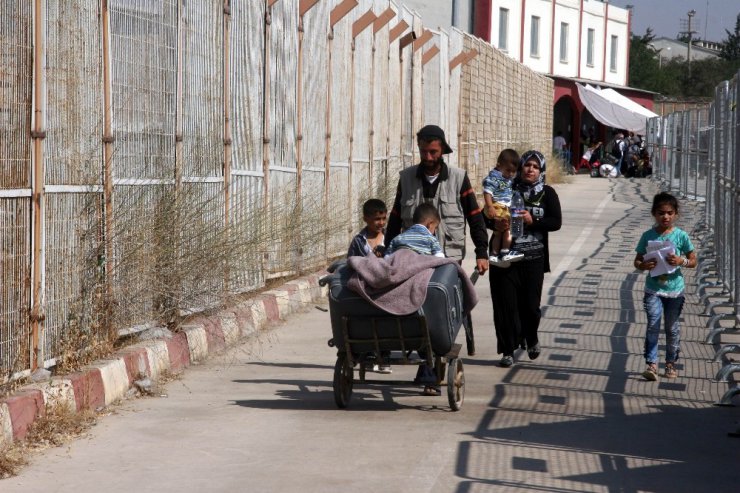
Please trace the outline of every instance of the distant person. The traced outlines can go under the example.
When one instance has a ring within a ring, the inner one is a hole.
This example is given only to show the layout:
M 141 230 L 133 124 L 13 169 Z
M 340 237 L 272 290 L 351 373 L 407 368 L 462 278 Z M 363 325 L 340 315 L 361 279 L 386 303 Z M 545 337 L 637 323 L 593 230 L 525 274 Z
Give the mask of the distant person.
M 620 132 L 618 132 L 608 146 L 607 153 L 616 161 L 614 164 L 614 172 L 616 177 L 621 176 L 621 167 L 623 163 L 624 154 L 627 144 L 624 134 Z
M 483 182 L 483 194 L 485 203 L 484 214 L 488 219 L 501 218 L 508 220 L 511 218 L 510 209 L 513 192 L 512 187 L 512 180 L 516 175 L 520 159 L 518 153 L 512 149 L 505 149 L 499 154 L 495 168 L 491 170 Z M 518 261 L 522 259 L 523 255 L 511 250 L 512 236 L 509 228 L 504 231 L 498 231 L 494 230 L 493 237 L 490 242 L 490 253 L 489 262 L 493 263 Z
M 436 230 L 441 221 L 439 213 L 434 205 L 427 203 L 422 203 L 414 209 L 413 218 L 413 225 L 395 237 L 389 244 L 385 254 L 386 256 L 390 256 L 400 249 L 408 249 L 422 255 L 430 255 L 444 258 L 445 255 L 441 245 L 435 235 Z
M 387 219 L 387 208 L 385 203 L 381 199 L 374 198 L 366 201 L 363 205 L 363 220 L 366 225 L 352 240 L 348 250 L 347 257 L 356 256 L 367 256 L 371 254 L 381 258 L 384 254 L 384 243 L 385 227 Z
M 598 155 L 596 152 L 602 144 L 601 142 L 597 142 L 596 144 L 591 147 L 588 147 L 582 156 L 580 161 L 575 167 L 575 173 L 577 174 L 581 167 L 587 167 L 590 171 L 594 162 L 598 159 Z
M 622 172 L 627 177 L 632 177 L 637 175 L 638 163 L 640 157 L 641 145 L 642 139 L 631 131 L 625 142 L 625 148 L 622 163 Z
M 619 154 L 619 159 L 618 163 L 616 167 L 617 177 L 622 176 L 623 174 L 623 168 L 626 163 L 625 158 L 627 149 L 629 145 L 629 138 L 625 137 L 623 133 L 618 134 L 619 138 L 617 142 L 617 147 Z
M 565 151 L 567 146 L 567 142 L 563 136 L 563 131 L 558 131 L 556 136 L 553 139 L 553 149 L 557 155 L 562 156 Z
M 640 152 L 640 156 L 637 162 L 637 171 L 635 176 L 643 178 L 648 176 L 652 174 L 652 171 L 650 159 L 650 154 L 647 149 L 643 148 Z
M 660 255 L 668 267 L 666 272 L 657 272 L 646 277 L 643 305 L 647 314 L 647 327 L 644 345 L 644 355 L 647 366 L 642 375 L 646 380 L 655 381 L 658 376 L 658 344 L 662 318 L 664 318 L 664 328 L 666 336 L 666 349 L 664 377 L 670 379 L 675 378 L 679 375 L 675 366 L 680 354 L 680 326 L 679 321 L 684 301 L 684 289 L 685 285 L 681 267 L 692 268 L 697 266 L 697 259 L 694 247 L 687 233 L 674 225 L 678 216 L 679 206 L 677 199 L 671 194 L 661 192 L 654 196 L 651 212 L 656 224 L 642 235 L 635 250 L 634 267 L 642 271 L 655 270 L 659 263 L 655 256 L 655 249 L 661 246 L 667 246 L 670 250 Z

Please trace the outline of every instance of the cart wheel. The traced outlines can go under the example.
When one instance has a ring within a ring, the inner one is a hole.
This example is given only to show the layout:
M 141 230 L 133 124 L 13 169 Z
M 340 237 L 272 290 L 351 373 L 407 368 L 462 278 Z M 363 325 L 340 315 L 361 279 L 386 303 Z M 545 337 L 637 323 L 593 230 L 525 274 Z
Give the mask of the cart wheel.
M 448 361 L 447 382 L 447 387 L 448 401 L 450 406 L 453 411 L 459 411 L 463 405 L 465 382 L 463 364 L 459 358 L 453 358 Z
M 337 359 L 334 370 L 333 388 L 335 403 L 340 408 L 346 408 L 348 405 L 351 397 L 353 385 L 353 369 L 350 365 L 345 355 L 341 354 Z

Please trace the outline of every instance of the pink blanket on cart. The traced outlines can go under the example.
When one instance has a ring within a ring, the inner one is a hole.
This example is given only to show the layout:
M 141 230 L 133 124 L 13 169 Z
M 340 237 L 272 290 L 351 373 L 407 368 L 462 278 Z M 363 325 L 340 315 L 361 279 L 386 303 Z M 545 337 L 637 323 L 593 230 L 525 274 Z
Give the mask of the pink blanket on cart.
M 400 249 L 388 258 L 380 258 L 373 256 L 361 257 L 357 256 L 349 257 L 348 264 L 354 271 L 347 285 L 349 289 L 357 293 L 373 305 L 393 315 L 406 315 L 416 312 L 426 299 L 427 287 L 435 267 L 451 263 L 457 265 L 459 277 L 462 281 L 464 294 L 464 309 L 469 313 L 478 302 L 474 286 L 455 259 L 421 255 L 406 249 Z

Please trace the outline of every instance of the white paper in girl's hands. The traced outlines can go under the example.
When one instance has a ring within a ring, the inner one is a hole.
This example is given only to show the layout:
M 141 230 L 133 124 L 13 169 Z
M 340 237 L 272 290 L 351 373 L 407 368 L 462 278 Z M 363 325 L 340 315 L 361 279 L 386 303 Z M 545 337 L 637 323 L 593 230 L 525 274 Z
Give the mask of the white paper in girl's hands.
M 650 276 L 655 277 L 666 274 L 670 274 L 676 270 L 677 266 L 670 265 L 667 261 L 667 256 L 675 254 L 675 246 L 671 241 L 667 240 L 663 241 L 652 240 L 648 241 L 647 252 L 643 258 L 645 261 L 656 260 L 656 266 L 650 270 Z

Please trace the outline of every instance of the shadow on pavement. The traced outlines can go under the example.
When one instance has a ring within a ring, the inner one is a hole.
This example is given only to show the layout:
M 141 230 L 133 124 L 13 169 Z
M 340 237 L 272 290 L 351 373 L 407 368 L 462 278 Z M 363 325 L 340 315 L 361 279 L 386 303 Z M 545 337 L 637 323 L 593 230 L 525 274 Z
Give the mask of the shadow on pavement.
M 642 304 L 644 274 L 633 270 L 634 249 L 642 232 L 650 225 L 649 209 L 655 185 L 616 179 L 611 192 L 621 203 L 632 204 L 623 217 L 606 226 L 603 240 L 594 252 L 558 275 L 545 295 L 540 336 L 543 352 L 539 359 L 531 362 L 520 354 L 515 365 L 493 389 L 493 397 L 479 425 L 459 447 L 456 474 L 461 479 L 456 492 L 509 491 L 573 492 L 577 491 L 662 492 L 733 490 L 739 487 L 740 441 L 727 435 L 740 417 L 736 408 L 722 408 L 713 406 L 727 385 L 711 381 L 715 368 L 711 360 L 711 347 L 701 344 L 703 327 L 684 325 L 679 379 L 646 382 L 639 376 L 645 365 L 643 354 L 645 319 Z M 690 279 L 695 273 L 687 273 L 687 299 L 682 318 L 696 317 L 702 311 Z M 688 231 L 700 214 L 702 206 L 682 201 L 681 227 Z
M 521 412 L 530 415 L 531 421 L 528 425 L 493 430 L 484 425 L 472 435 L 476 440 L 462 443 L 459 450 L 458 475 L 471 481 L 460 484 L 457 492 L 480 491 L 472 485 L 479 484 L 504 486 L 513 489 L 552 491 L 586 491 L 583 484 L 603 486 L 610 491 L 630 492 L 647 491 L 661 492 L 706 491 L 696 485 L 727 485 L 738 484 L 737 466 L 740 460 L 740 442 L 726 435 L 726 425 L 732 418 L 733 410 L 712 408 L 693 408 L 671 405 L 647 406 L 648 414 L 625 415 L 618 412 L 624 408 L 623 396 L 605 394 L 604 404 L 609 411 L 604 417 L 572 417 L 566 422 L 539 423 L 535 421 L 554 418 L 540 412 L 501 408 L 492 409 L 485 418 L 490 425 L 498 414 Z M 506 389 L 499 385 L 493 401 L 503 402 Z M 495 464 L 508 471 L 506 475 L 495 474 Z
M 450 411 L 444 391 L 441 396 L 423 396 L 430 403 L 421 405 L 405 405 L 397 400 L 410 397 L 416 398 L 422 396 L 422 387 L 411 387 L 411 382 L 390 382 L 381 384 L 369 382 L 355 385 L 349 405 L 346 409 L 339 410 L 335 404 L 330 381 L 317 380 L 273 379 L 252 379 L 250 380 L 232 380 L 236 383 L 277 385 L 282 386 L 295 386 L 297 389 L 285 389 L 277 390 L 273 398 L 236 400 L 231 401 L 236 405 L 249 408 L 283 410 L 338 410 L 343 412 L 350 411 L 396 411 L 402 409 L 414 409 L 433 412 Z
M 321 365 L 309 363 L 285 362 L 280 363 L 270 362 L 248 362 L 245 366 L 255 366 L 274 367 L 281 368 L 304 369 L 312 369 L 333 370 L 334 366 L 332 365 Z

